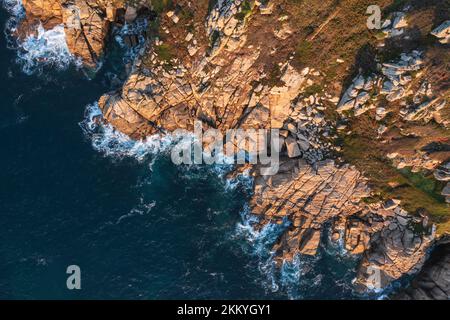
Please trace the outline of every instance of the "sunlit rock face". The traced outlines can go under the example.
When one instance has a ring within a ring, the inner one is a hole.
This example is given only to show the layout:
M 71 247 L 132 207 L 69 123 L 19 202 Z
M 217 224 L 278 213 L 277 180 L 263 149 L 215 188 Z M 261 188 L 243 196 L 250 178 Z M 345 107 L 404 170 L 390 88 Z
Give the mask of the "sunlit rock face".
M 275 4 L 236 0 L 219 0 L 186 18 L 181 8 L 201 5 L 179 1 L 173 10 L 159 12 L 159 34 L 146 37 L 147 42 L 130 66 L 126 81 L 120 89 L 103 94 L 98 101 L 102 119 L 117 130 L 136 140 L 157 134 L 166 135 L 178 129 L 193 131 L 195 122 L 201 122 L 203 130 L 214 128 L 224 132 L 229 129 L 279 129 L 281 165 L 277 173 L 271 176 L 262 175 L 259 165 L 253 167 L 254 188 L 250 204 L 251 214 L 259 220 L 252 227 L 259 229 L 271 224 L 283 225 L 284 229 L 273 248 L 274 258 L 279 266 L 301 255 L 316 255 L 327 226 L 331 225 L 331 242 L 341 245 L 345 254 L 360 255 L 361 262 L 354 286 L 360 290 L 382 290 L 403 276 L 416 273 L 423 264 L 434 240 L 435 230 L 426 215 L 407 213 L 396 199 L 366 202 L 374 194 L 363 168 L 357 168 L 339 157 L 337 142 L 352 135 L 351 124 L 359 119 L 365 119 L 360 128 L 376 122 L 378 132 L 369 138 L 386 153 L 377 156 L 397 169 L 408 167 L 431 170 L 438 168 L 445 157 L 446 147 L 439 147 L 444 154 L 432 160 L 422 151 L 432 143 L 428 136 L 434 136 L 418 129 L 408 131 L 410 125 L 434 123 L 447 127 L 447 102 L 439 90 L 435 90 L 425 72 L 433 66 L 426 63 L 425 52 L 410 48 L 394 59 L 383 61 L 374 56 L 375 70 L 356 70 L 339 96 L 337 92 L 341 84 L 325 86 L 321 71 L 294 63 L 295 47 L 282 47 L 296 35 L 288 16 L 274 16 Z M 100 62 L 111 25 L 121 19 L 121 23 L 130 23 L 138 17 L 141 7 L 135 8 L 119 2 L 112 4 L 91 0 L 53 1 L 26 0 L 24 6 L 27 15 L 20 29 L 20 34 L 30 34 L 63 27 L 68 52 L 81 60 L 85 66 L 94 67 Z M 389 41 L 404 41 L 409 35 L 406 14 L 398 11 L 382 27 Z M 385 151 L 394 148 L 388 144 L 402 139 L 421 143 L 406 150 Z M 444 45 L 448 39 L 448 23 L 444 23 L 431 33 Z M 261 26 L 277 23 L 269 44 Z M 435 174 L 438 181 L 447 181 L 445 168 L 439 168 Z M 250 19 L 266 22 L 257 28 L 249 23 Z M 449 197 L 448 185 L 442 191 L 442 196 Z M 344 63 L 340 57 L 332 63 Z M 195 29 L 191 24 L 192 20 L 198 24 Z M 276 59 L 273 68 L 266 68 Z M 439 144 L 449 140 L 439 138 Z M 401 133 L 390 133 L 391 128 Z M 33 27 L 40 24 L 44 30 Z M 335 86 L 333 93 L 326 91 Z
M 105 39 L 108 33 L 110 24 L 115 18 L 115 11 L 123 6 L 123 2 L 119 1 L 114 6 L 108 5 L 102 1 L 92 0 L 72 0 L 68 1 L 54 0 L 23 0 L 23 6 L 26 14 L 18 29 L 19 35 L 22 39 L 36 33 L 40 24 L 46 31 L 63 24 L 67 45 L 71 54 L 82 61 L 85 66 L 95 68 L 99 63 L 104 51 Z

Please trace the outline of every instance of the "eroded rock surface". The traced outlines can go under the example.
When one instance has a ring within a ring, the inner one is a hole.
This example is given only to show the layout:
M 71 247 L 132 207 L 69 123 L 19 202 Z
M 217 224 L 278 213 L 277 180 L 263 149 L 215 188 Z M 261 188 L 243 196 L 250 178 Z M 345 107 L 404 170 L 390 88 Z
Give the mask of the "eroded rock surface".
M 315 255 L 317 251 L 326 222 L 333 222 L 332 241 L 337 243 L 342 242 L 346 251 L 352 254 L 364 254 L 356 282 L 359 289 L 383 289 L 406 274 L 413 274 L 418 271 L 425 260 L 426 253 L 434 238 L 433 229 L 424 218 L 413 218 L 399 206 L 399 202 L 391 201 L 385 204 L 364 205 L 361 200 L 369 195 L 370 191 L 363 176 L 355 168 L 348 165 L 338 166 L 331 160 L 318 162 L 314 168 L 302 160 L 290 160 L 283 162 L 279 173 L 272 177 L 256 176 L 255 180 L 254 195 L 251 202 L 251 212 L 260 218 L 257 228 L 261 228 L 270 223 L 289 224 L 273 249 L 279 263 L 292 260 L 298 254 Z M 377 279 L 373 278 L 374 269 L 378 274 Z M 416 229 L 421 229 L 423 233 L 418 234 Z
M 26 16 L 19 27 L 19 32 L 22 37 L 35 33 L 40 23 L 46 29 L 51 29 L 58 25 L 63 24 L 66 36 L 66 42 L 71 53 L 82 61 L 84 65 L 94 68 L 99 62 L 103 54 L 105 44 L 105 40 L 109 30 L 110 21 L 115 15 L 115 11 L 124 5 L 122 1 L 115 1 L 113 6 L 103 1 L 97 0 L 23 0 L 23 4 L 26 14 Z
M 447 102 L 422 75 L 426 66 L 422 52 L 410 49 L 395 59 L 380 63 L 370 76 L 360 70 L 339 98 L 336 93 L 330 94 L 316 84 L 323 80 L 323 75 L 317 70 L 293 63 L 296 47 L 288 44 L 296 32 L 288 16 L 275 17 L 274 13 L 280 8 L 274 1 L 266 2 L 235 0 L 219 0 L 200 17 L 186 14 L 189 8 L 199 9 L 200 4 L 180 1 L 170 11 L 161 13 L 161 36 L 150 40 L 144 52 L 136 58 L 122 89 L 104 94 L 98 101 L 104 118 L 118 130 L 138 140 L 156 133 L 165 134 L 182 128 L 193 132 L 195 122 L 200 121 L 204 129 L 280 129 L 282 163 L 277 175 L 262 176 L 259 164 L 254 167 L 254 194 L 250 202 L 251 213 L 259 218 L 257 230 L 269 224 L 284 224 L 286 228 L 273 248 L 277 262 L 292 261 L 296 255 L 316 255 L 326 224 L 332 224 L 331 241 L 342 244 L 346 253 L 363 256 L 355 284 L 360 289 L 384 288 L 404 275 L 416 273 L 425 260 L 426 254 L 434 239 L 434 230 L 427 217 L 413 217 L 401 208 L 401 203 L 395 200 L 367 204 L 363 201 L 372 194 L 362 171 L 351 165 L 324 159 L 340 149 L 331 143 L 337 138 L 335 131 L 345 132 L 348 118 L 363 117 L 371 113 L 379 125 L 377 140 L 389 135 L 386 118 L 393 114 L 405 123 L 436 123 L 446 125 Z M 127 7 L 120 2 L 112 4 L 93 0 L 25 0 L 24 5 L 28 14 L 23 30 L 40 20 L 46 29 L 64 22 L 69 49 L 87 65 L 95 66 L 102 54 L 110 23 L 116 19 L 116 9 Z M 409 165 L 422 169 L 436 169 L 443 159 L 428 159 L 425 151 L 399 152 L 396 144 L 386 157 L 399 169 Z M 390 40 L 407 39 L 408 19 L 404 13 L 396 12 L 383 24 L 383 31 Z M 125 21 L 131 22 L 139 14 L 136 8 L 128 7 L 123 11 Z M 447 167 L 442 167 L 434 173 L 439 180 L 447 181 Z M 446 40 L 446 24 L 432 34 Z M 330 115 L 330 111 L 337 111 L 343 122 L 339 125 Z M 423 136 L 435 136 L 437 130 L 419 133 Z M 272 40 L 268 46 L 269 33 Z
M 320 236 L 324 223 L 336 217 L 350 216 L 360 210 L 359 202 L 363 197 L 368 196 L 369 191 L 361 174 L 354 168 L 347 165 L 338 168 L 331 160 L 318 162 L 315 169 L 303 160 L 288 160 L 282 164 L 278 174 L 272 177 L 256 176 L 254 194 L 251 204 L 252 213 L 261 217 L 260 224 L 264 225 L 268 223 L 283 223 L 286 219 L 292 224 L 282 236 L 275 248 L 277 254 L 281 260 L 292 260 L 297 253 L 312 255 L 315 254 L 319 245 Z
M 363 174 L 351 165 L 338 165 L 333 161 L 323 159 L 327 145 L 321 141 L 329 134 L 321 100 L 318 95 L 302 96 L 302 91 L 313 84 L 312 76 L 319 73 L 309 68 L 297 69 L 287 60 L 279 64 L 279 81 L 272 82 L 265 68 L 265 59 L 272 51 L 261 42 L 249 41 L 250 33 L 241 1 L 218 1 L 206 18 L 205 33 L 210 45 L 203 44 L 198 35 L 188 32 L 179 36 L 187 43 L 184 57 L 169 58 L 160 53 L 168 48 L 164 40 L 156 40 L 145 57 L 137 60 L 122 90 L 109 93 L 101 97 L 99 104 L 107 121 L 126 134 L 138 138 L 157 133 L 168 133 L 180 128 L 192 131 L 196 120 L 202 121 L 204 129 L 211 127 L 223 130 L 234 128 L 267 128 L 280 129 L 280 138 L 284 146 L 281 153 L 283 159 L 279 172 L 273 176 L 262 176 L 258 166 L 254 167 L 255 181 L 254 194 L 251 201 L 251 213 L 260 218 L 255 228 L 259 229 L 269 224 L 284 224 L 286 228 L 273 248 L 278 264 L 293 260 L 296 255 L 316 255 L 325 226 L 329 222 L 333 224 L 332 239 L 336 242 L 343 242 L 346 252 L 364 257 L 355 283 L 359 289 L 374 289 L 370 270 L 379 270 L 379 290 L 405 275 L 415 273 L 424 262 L 427 250 L 433 241 L 434 233 L 427 219 L 410 217 L 398 204 L 384 206 L 380 204 L 366 205 L 362 200 L 370 195 L 371 191 Z M 374 91 L 386 97 L 389 102 L 395 102 L 409 94 L 410 74 L 423 68 L 422 54 L 416 51 L 401 55 L 399 60 L 381 65 L 378 73 L 368 77 L 359 75 L 345 93 L 338 107 L 339 112 L 352 110 L 357 117 L 377 107 L 372 102 Z M 282 18 L 282 25 L 274 34 L 278 40 L 288 39 L 292 32 Z M 395 16 L 395 31 L 406 27 L 403 16 Z M 251 7 L 255 14 L 270 15 L 266 8 Z M 380 121 L 387 115 L 386 109 L 379 107 L 376 111 Z M 173 11 L 168 17 L 168 25 L 179 24 L 179 20 L 173 21 Z M 424 232 L 416 232 L 419 224 Z M 418 120 L 429 116 L 412 119 Z M 330 101 L 335 99 L 328 95 Z
M 232 128 L 281 128 L 288 117 L 291 101 L 298 96 L 298 92 L 305 80 L 305 75 L 300 73 L 287 63 L 280 67 L 282 74 L 279 85 L 264 85 L 264 67 L 259 60 L 263 50 L 269 50 L 258 46 L 245 47 L 247 37 L 245 33 L 246 29 L 245 20 L 236 18 L 237 14 L 242 13 L 242 1 L 218 1 L 206 20 L 205 32 L 211 42 L 210 47 L 200 46 L 188 33 L 186 37 L 189 41 L 187 58 L 183 61 L 171 61 L 172 66 L 167 68 L 167 61 L 160 61 L 160 50 L 166 45 L 160 41 L 146 54 L 146 61 L 138 61 L 121 92 L 113 92 L 102 97 L 99 104 L 107 120 L 120 130 L 132 136 L 139 137 L 162 131 L 172 131 L 178 128 L 192 130 L 194 121 L 201 120 L 208 126 L 225 130 Z
M 448 242 L 440 245 L 435 249 L 430 258 L 426 263 L 423 268 L 414 279 L 409 287 L 392 297 L 393 299 L 412 300 L 450 300 L 450 246 Z

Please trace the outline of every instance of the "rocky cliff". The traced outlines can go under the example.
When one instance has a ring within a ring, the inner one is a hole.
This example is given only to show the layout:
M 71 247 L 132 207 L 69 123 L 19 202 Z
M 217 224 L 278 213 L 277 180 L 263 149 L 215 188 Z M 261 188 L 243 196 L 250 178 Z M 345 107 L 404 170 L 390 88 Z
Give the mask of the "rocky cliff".
M 430 258 L 423 267 L 422 269 L 412 281 L 409 287 L 392 297 L 393 299 L 412 300 L 448 300 L 450 297 L 450 247 L 447 239 L 446 241 L 439 241 L 441 242 L 433 252 Z
M 385 13 L 381 30 L 370 31 L 366 26 L 365 1 L 326 1 L 320 5 L 313 2 L 225 0 L 209 1 L 148 1 L 143 3 L 73 0 L 25 0 L 24 5 L 27 15 L 20 33 L 30 33 L 38 20 L 46 29 L 63 22 L 69 49 L 88 66 L 94 66 L 100 61 L 110 24 L 132 23 L 140 14 L 152 20 L 146 47 L 136 58 L 122 89 L 104 94 L 99 100 L 104 119 L 122 132 L 136 139 L 155 134 L 167 134 L 179 128 L 193 130 L 195 121 L 201 121 L 204 129 L 280 129 L 282 163 L 277 176 L 263 176 L 257 164 L 252 170 L 255 183 L 250 212 L 260 219 L 255 228 L 274 223 L 288 225 L 273 248 L 278 262 L 290 261 L 295 255 L 316 255 L 325 224 L 332 222 L 332 241 L 343 243 L 346 252 L 361 256 L 361 264 L 355 284 L 358 289 L 373 289 L 374 269 L 382 289 L 405 275 L 416 273 L 425 261 L 438 229 L 438 236 L 449 231 L 448 184 L 448 162 L 450 155 L 448 124 L 449 73 L 448 36 L 450 28 L 439 8 L 446 5 L 443 1 L 411 2 L 405 7 L 393 9 L 391 1 L 377 1 Z
M 105 44 L 105 40 L 108 33 L 110 23 L 116 21 L 116 17 L 117 10 L 123 9 L 123 1 L 80 0 L 70 0 L 66 1 L 54 0 L 23 0 L 22 3 L 26 13 L 26 18 L 22 21 L 18 31 L 20 37 L 25 37 L 36 32 L 37 28 L 40 24 L 46 29 L 50 29 L 63 23 L 66 36 L 66 42 L 71 53 L 76 57 L 81 59 L 86 66 L 95 68 L 100 61 L 103 54 Z

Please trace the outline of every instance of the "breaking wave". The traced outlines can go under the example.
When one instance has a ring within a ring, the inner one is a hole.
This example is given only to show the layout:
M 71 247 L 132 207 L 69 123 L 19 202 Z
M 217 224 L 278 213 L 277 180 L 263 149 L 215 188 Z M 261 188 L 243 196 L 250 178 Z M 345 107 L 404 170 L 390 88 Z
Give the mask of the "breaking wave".
M 1 5 L 10 15 L 5 24 L 4 32 L 6 39 L 7 47 L 11 49 L 17 49 L 17 39 L 15 36 L 18 26 L 20 22 L 25 16 L 25 12 L 21 0 L 2 0 Z
M 274 258 L 274 254 L 272 248 L 276 241 L 285 229 L 289 226 L 289 222 L 286 220 L 281 224 L 267 224 L 259 230 L 255 228 L 259 221 L 258 217 L 250 213 L 250 209 L 247 205 L 241 213 L 241 221 L 237 225 L 233 236 L 234 240 L 244 240 L 242 248 L 248 254 L 256 258 L 259 272 L 264 278 L 261 283 L 265 289 L 272 292 L 278 292 L 283 284 L 281 280 L 283 275 L 278 267 Z
M 44 68 L 49 67 L 55 68 L 59 70 L 65 70 L 72 64 L 78 67 L 81 67 L 81 61 L 73 56 L 68 49 L 63 25 L 58 25 L 46 31 L 41 23 L 37 28 L 34 34 L 30 34 L 24 39 L 18 39 L 17 35 L 18 27 L 21 21 L 25 16 L 25 12 L 21 0 L 3 0 L 2 4 L 11 16 L 6 23 L 4 32 L 6 36 L 8 48 L 17 50 L 17 57 L 16 62 L 21 66 L 24 73 L 29 75 L 42 72 Z
M 109 157 L 116 159 L 133 158 L 141 162 L 149 159 L 151 169 L 157 158 L 161 155 L 168 156 L 175 145 L 181 143 L 189 143 L 185 135 L 176 134 L 154 135 L 141 140 L 135 140 L 120 132 L 111 125 L 105 122 L 101 111 L 97 102 L 87 106 L 85 110 L 84 120 L 79 124 L 85 134 L 91 141 L 92 147 L 97 151 Z M 181 172 L 188 176 L 194 177 L 199 175 L 206 176 L 216 176 L 223 184 L 225 192 L 235 190 L 239 187 L 243 187 L 246 192 L 250 192 L 253 184 L 253 179 L 247 170 L 231 178 L 227 175 L 233 171 L 234 164 L 227 164 L 227 156 L 221 155 L 222 161 L 217 161 L 220 163 L 211 165 L 185 164 L 179 166 Z M 193 135 L 191 139 L 196 139 Z
M 79 124 L 86 136 L 90 138 L 92 146 L 95 150 L 107 156 L 120 159 L 127 157 L 134 158 L 139 161 L 143 161 L 151 155 L 155 155 L 169 150 L 174 141 L 174 137 L 168 135 L 166 136 L 154 135 L 142 140 L 134 140 L 113 128 L 113 126 L 103 121 L 102 113 L 97 103 L 94 103 L 87 106 L 85 112 L 85 119 Z
M 250 209 L 247 205 L 241 214 L 241 222 L 238 223 L 232 236 L 232 240 L 241 240 L 243 251 L 253 257 L 260 275 L 260 283 L 266 291 L 286 296 L 290 299 L 305 299 L 331 297 L 344 295 L 351 296 L 355 295 L 351 281 L 355 275 L 355 267 L 358 261 L 358 257 L 351 256 L 339 247 L 331 246 L 326 239 L 329 232 L 325 229 L 318 252 L 315 256 L 297 254 L 291 261 L 278 261 L 272 248 L 283 232 L 290 226 L 290 222 L 286 219 L 280 224 L 269 223 L 260 229 L 256 227 L 260 222 L 258 217 L 251 214 Z
M 140 52 L 145 45 L 146 41 L 145 33 L 148 28 L 148 22 L 146 18 L 141 17 L 130 23 L 126 23 L 120 28 L 116 28 L 113 30 L 114 38 L 121 48 L 125 50 L 123 57 L 123 60 L 125 64 L 133 62 Z M 136 43 L 131 45 L 126 43 L 124 39 L 132 39 L 130 38 L 136 39 Z
M 81 64 L 70 52 L 67 45 L 63 25 L 59 25 L 49 30 L 45 30 L 42 25 L 39 25 L 37 31 L 37 35 L 30 35 L 21 43 L 18 49 L 18 53 L 17 62 L 22 65 L 22 70 L 27 74 L 39 73 L 42 72 L 43 68 L 49 66 L 61 70 L 65 70 L 73 63 L 77 66 L 81 66 Z

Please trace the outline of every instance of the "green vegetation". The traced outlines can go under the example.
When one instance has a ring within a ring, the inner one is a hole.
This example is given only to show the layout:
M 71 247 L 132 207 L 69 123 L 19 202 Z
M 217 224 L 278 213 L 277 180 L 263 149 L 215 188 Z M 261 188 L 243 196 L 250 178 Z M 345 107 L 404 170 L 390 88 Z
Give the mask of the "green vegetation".
M 155 47 L 155 52 L 158 57 L 158 58 L 160 61 L 164 61 L 165 63 L 170 65 L 171 64 L 171 60 L 173 57 L 172 48 L 167 44 L 162 44 L 160 45 Z
M 281 82 L 281 71 L 280 67 L 276 64 L 274 64 L 272 65 L 267 77 L 262 81 L 263 85 L 267 85 L 271 87 L 273 87 L 279 85 Z
M 242 10 L 236 14 L 235 17 L 239 20 L 243 21 L 246 17 L 250 15 L 252 11 L 252 6 L 250 2 L 251 1 L 245 0 L 242 4 L 240 9 Z
M 159 14 L 168 9 L 172 7 L 172 0 L 151 0 L 151 4 L 152 4 L 154 10 Z
M 438 192 L 443 188 L 441 183 L 437 182 L 421 173 L 412 173 L 409 169 L 397 170 L 391 165 L 390 161 L 383 157 L 381 152 L 372 139 L 356 134 L 351 135 L 342 137 L 338 140 L 343 146 L 342 155 L 345 161 L 353 164 L 368 177 L 375 194 L 374 200 L 386 200 L 390 198 L 400 199 L 402 202 L 402 207 L 412 214 L 425 213 L 429 215 L 431 220 L 438 225 L 438 233 L 450 232 L 450 211 L 448 206 Z M 366 202 L 371 202 L 373 199 L 366 199 Z
M 307 87 L 303 90 L 303 96 L 308 97 L 312 95 L 314 95 L 322 92 L 323 90 L 323 89 L 320 85 L 316 84 L 314 84 Z
M 399 171 L 412 185 L 433 197 L 437 200 L 443 202 L 445 201 L 444 197 L 440 194 L 441 190 L 445 187 L 443 183 L 435 180 L 432 176 L 428 175 L 428 176 L 421 172 L 412 172 L 409 168 L 399 169 Z
M 312 45 L 311 42 L 307 41 L 308 40 L 303 40 L 298 44 L 296 48 L 295 55 L 296 60 L 299 64 L 303 66 L 308 64 L 313 55 Z

